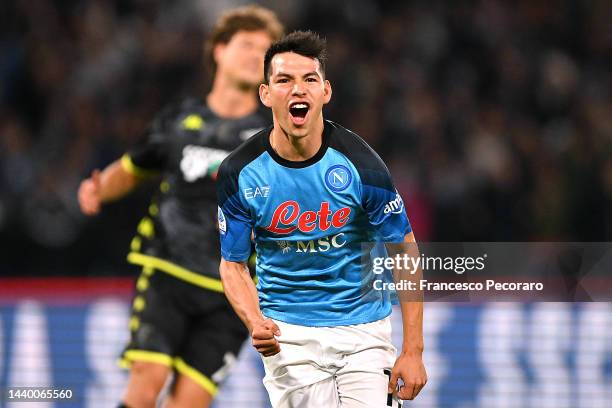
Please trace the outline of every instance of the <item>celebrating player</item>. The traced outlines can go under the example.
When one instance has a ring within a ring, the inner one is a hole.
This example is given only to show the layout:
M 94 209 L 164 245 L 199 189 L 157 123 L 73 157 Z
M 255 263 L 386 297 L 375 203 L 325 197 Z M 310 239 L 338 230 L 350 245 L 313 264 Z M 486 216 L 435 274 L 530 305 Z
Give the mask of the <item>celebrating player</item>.
M 332 96 L 331 83 L 325 79 L 325 42 L 312 32 L 294 32 L 272 45 L 266 54 L 264 64 L 265 83 L 259 89 L 260 99 L 273 112 L 273 124 L 236 149 L 220 166 L 217 186 L 222 257 L 220 271 L 226 295 L 251 334 L 252 343 L 262 356 L 266 373 L 264 382 L 274 408 L 317 407 L 371 408 L 390 406 L 398 378 L 404 382 L 397 395 L 402 399 L 413 399 L 428 380 L 422 360 L 422 302 L 401 302 L 404 337 L 402 350 L 397 360 L 391 340 L 391 304 L 387 293 L 373 290 L 371 276 L 361 269 L 362 245 L 368 242 L 415 242 L 401 199 L 382 160 L 359 136 L 337 124 L 323 119 L 322 108 Z M 250 253 L 252 233 L 256 244 L 258 287 L 252 282 L 246 263 Z
M 193 100 L 166 109 L 155 119 L 143 143 L 110 165 L 102 172 L 94 171 L 92 177 L 82 182 L 78 194 L 82 211 L 90 216 L 99 212 L 101 204 L 125 196 L 147 175 L 161 173 L 163 180 L 158 193 L 138 227 L 138 235 L 133 239 L 128 261 L 142 267 L 130 322 L 131 340 L 123 354 L 123 361 L 131 367 L 129 382 L 122 406 L 133 408 L 154 407 L 160 391 L 172 370 L 177 374 L 166 407 L 208 407 L 229 367 L 234 362 L 247 333 L 223 294 L 223 288 L 218 274 L 219 246 L 216 234 L 214 177 L 219 164 L 233 149 L 270 122 L 259 110 L 257 87 L 262 82 L 264 54 L 272 42 L 282 35 L 282 26 L 273 12 L 256 5 L 230 10 L 220 18 L 207 44 L 208 56 L 214 67 L 213 86 L 205 101 Z

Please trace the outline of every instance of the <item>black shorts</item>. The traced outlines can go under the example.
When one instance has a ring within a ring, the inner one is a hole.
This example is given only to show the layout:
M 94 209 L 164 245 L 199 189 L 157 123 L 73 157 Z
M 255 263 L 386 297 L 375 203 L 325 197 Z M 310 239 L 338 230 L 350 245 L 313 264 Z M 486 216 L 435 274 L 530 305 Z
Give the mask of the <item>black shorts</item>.
M 136 361 L 157 363 L 169 366 L 177 372 L 188 376 L 203 387 L 212 395 L 216 394 L 218 384 L 222 381 L 238 354 L 248 334 L 246 328 L 234 312 L 224 294 L 206 290 L 174 277 L 164 272 L 145 267 L 136 284 L 136 295 L 133 303 L 130 324 L 130 341 L 122 356 L 122 365 L 127 366 Z

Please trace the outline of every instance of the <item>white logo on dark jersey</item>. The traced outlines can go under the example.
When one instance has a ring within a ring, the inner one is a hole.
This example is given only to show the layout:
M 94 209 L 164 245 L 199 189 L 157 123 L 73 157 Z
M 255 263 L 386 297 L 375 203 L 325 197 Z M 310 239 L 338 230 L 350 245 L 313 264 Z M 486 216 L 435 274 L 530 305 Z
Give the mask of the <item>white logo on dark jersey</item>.
M 229 151 L 194 145 L 188 145 L 183 148 L 183 157 L 180 163 L 180 167 L 186 182 L 193 182 L 199 179 L 215 172 L 222 161 L 229 155 Z
M 384 213 L 387 214 L 391 213 L 396 214 L 401 214 L 404 208 L 404 204 L 402 199 L 400 195 L 396 191 L 396 197 L 385 205 L 384 209 Z

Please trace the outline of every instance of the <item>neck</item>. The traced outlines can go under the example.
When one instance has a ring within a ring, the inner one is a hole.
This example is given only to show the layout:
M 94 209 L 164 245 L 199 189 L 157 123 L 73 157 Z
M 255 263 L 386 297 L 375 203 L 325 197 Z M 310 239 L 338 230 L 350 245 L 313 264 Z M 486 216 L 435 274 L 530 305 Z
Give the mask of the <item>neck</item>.
M 218 74 L 215 76 L 211 92 L 207 95 L 206 100 L 209 107 L 216 115 L 225 118 L 237 118 L 249 115 L 257 110 L 258 105 L 257 96 L 254 88 L 250 87 L 241 87 L 237 84 L 229 80 L 224 76 Z
M 320 150 L 323 140 L 323 135 L 324 125 L 322 115 L 320 119 L 321 120 L 317 121 L 311 132 L 304 136 L 296 137 L 286 132 L 275 122 L 270 138 L 270 145 L 279 156 L 286 160 L 293 161 L 304 161 L 313 157 Z

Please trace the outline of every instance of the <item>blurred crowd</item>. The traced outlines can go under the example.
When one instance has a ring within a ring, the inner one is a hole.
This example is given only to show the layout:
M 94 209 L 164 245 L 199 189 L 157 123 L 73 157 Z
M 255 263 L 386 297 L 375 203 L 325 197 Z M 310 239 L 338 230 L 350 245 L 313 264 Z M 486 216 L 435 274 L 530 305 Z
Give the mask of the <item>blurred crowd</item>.
M 604 241 L 612 237 L 612 2 L 605 0 L 582 1 L 502 0 L 454 1 L 278 0 L 258 2 L 275 10 L 289 29 L 313 29 L 327 37 L 329 49 L 328 75 L 334 94 L 325 116 L 352 129 L 366 139 L 385 159 L 404 198 L 418 240 L 439 241 Z M 154 186 L 146 187 L 126 200 L 108 206 L 99 217 L 90 219 L 80 215 L 75 192 L 82 177 L 114 160 L 137 141 L 159 108 L 185 96 L 205 96 L 211 78 L 203 65 L 203 43 L 214 20 L 223 10 L 246 2 L 227 0 L 184 0 L 169 2 L 146 0 L 18 0 L 0 3 L 0 274 L 115 274 L 127 271 L 124 259 L 131 234 Z

